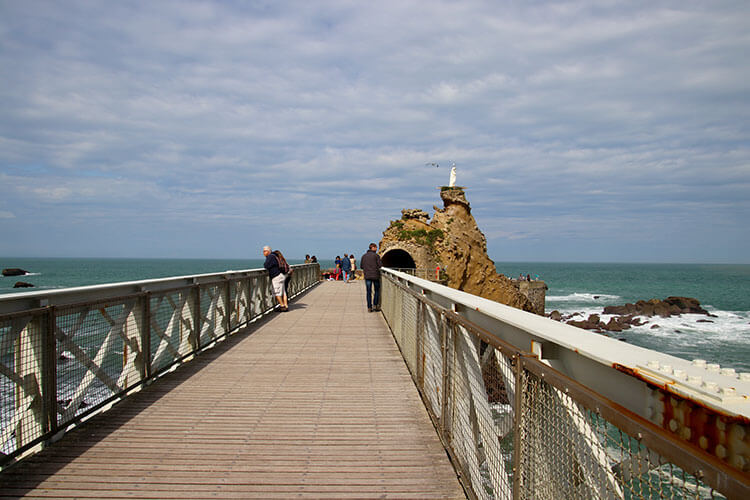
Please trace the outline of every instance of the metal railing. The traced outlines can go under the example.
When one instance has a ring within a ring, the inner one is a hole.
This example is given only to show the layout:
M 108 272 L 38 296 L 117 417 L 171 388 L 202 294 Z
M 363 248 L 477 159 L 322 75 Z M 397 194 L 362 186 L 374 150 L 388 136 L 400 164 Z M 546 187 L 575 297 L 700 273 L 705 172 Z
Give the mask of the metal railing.
M 750 498 L 748 451 L 747 408 L 739 403 L 741 414 L 731 414 L 732 402 L 709 404 L 708 398 L 679 397 L 679 389 L 661 387 L 630 363 L 632 355 L 653 367 L 679 366 L 683 360 L 622 343 L 385 268 L 382 282 L 382 310 L 428 411 L 469 497 L 519 499 Z M 690 430 L 704 436 L 686 434 L 680 422 L 692 418 Z M 734 390 L 748 391 L 740 376 L 736 376 Z M 721 457 L 719 441 L 733 448 Z M 652 401 L 662 402 L 661 412 L 653 411 Z M 689 404 L 700 406 L 691 416 Z M 609 361 L 616 356 L 620 364 Z
M 31 292 L 0 297 L 0 458 L 1 467 L 53 441 L 82 421 L 180 364 L 273 309 L 276 305 L 270 289 L 267 270 L 258 269 L 73 288 L 49 292 Z M 294 270 L 288 285 L 288 295 L 292 297 L 319 283 L 320 270 L 317 264 L 291 266 Z
M 446 283 L 448 278 L 446 270 L 443 268 L 390 268 L 392 270 L 413 276 L 430 281 L 442 283 Z

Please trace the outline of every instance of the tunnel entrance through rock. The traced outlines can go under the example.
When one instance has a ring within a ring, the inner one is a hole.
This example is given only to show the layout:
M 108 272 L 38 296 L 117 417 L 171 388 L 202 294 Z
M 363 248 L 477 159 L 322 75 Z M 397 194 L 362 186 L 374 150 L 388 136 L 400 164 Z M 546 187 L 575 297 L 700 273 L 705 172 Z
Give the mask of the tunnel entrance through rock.
M 400 249 L 393 249 L 385 253 L 381 259 L 384 267 L 387 267 L 399 269 L 415 269 L 416 265 L 414 260 L 410 254 L 404 250 Z

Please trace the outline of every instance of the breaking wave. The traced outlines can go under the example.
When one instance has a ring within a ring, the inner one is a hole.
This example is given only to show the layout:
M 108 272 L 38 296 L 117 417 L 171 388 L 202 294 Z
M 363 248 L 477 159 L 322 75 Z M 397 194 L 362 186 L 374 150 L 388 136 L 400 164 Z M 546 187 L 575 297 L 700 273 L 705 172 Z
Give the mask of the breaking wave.
M 573 293 L 573 294 L 558 296 L 547 296 L 546 300 L 552 302 L 572 302 L 583 303 L 587 302 L 594 303 L 601 303 L 619 300 L 622 298 L 617 295 L 589 293 Z

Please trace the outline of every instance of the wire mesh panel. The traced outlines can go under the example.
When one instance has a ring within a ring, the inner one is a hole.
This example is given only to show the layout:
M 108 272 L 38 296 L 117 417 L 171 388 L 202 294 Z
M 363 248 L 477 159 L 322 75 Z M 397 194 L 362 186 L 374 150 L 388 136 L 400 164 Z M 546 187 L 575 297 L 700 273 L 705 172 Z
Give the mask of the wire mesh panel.
M 255 317 L 273 306 L 271 301 L 273 298 L 269 288 L 271 282 L 266 274 L 261 276 L 256 276 L 252 279 L 251 288 L 251 309 L 253 313 L 253 317 Z
M 695 475 L 689 474 L 597 414 L 575 402 L 572 398 L 533 374 L 525 371 L 522 376 L 523 403 L 521 413 L 521 448 L 519 472 L 521 498 L 546 499 L 568 498 L 573 499 L 653 499 L 670 498 L 709 499 L 726 497 L 704 484 Z
M 444 369 L 443 360 L 442 337 L 444 317 L 434 308 L 426 306 L 423 313 L 422 346 L 422 353 L 423 393 L 427 399 L 429 405 L 429 409 L 436 417 L 440 418 L 445 390 L 443 386 L 443 375 Z
M 246 298 L 243 292 L 243 280 L 236 279 L 228 281 L 229 294 L 228 298 L 229 302 L 227 306 L 229 315 L 229 327 L 230 331 L 238 327 L 241 323 L 241 318 L 243 318 L 245 309 L 247 303 Z
M 0 319 L 0 396 L 3 410 L 0 414 L 0 451 L 4 454 L 8 454 L 40 437 L 45 431 L 45 413 L 54 410 L 46 407 L 42 396 L 44 389 L 44 353 L 48 318 L 45 311 L 35 311 L 24 314 L 6 316 Z
M 503 450 L 493 407 L 493 401 L 497 396 L 490 397 L 485 382 L 485 375 L 482 369 L 483 354 L 487 354 L 487 359 L 491 359 L 492 352 L 485 346 L 462 325 L 456 325 L 453 331 L 454 337 L 454 349 L 452 373 L 452 390 L 453 420 L 451 425 L 452 435 L 452 445 L 463 470 L 467 471 L 473 490 L 478 498 L 510 498 L 512 490 L 509 475 L 506 469 L 506 460 L 509 454 L 507 450 Z
M 200 287 L 200 297 L 201 319 L 199 328 L 200 330 L 200 345 L 204 346 L 227 333 L 226 322 L 227 311 L 226 288 L 226 284 L 216 284 Z
M 402 305 L 402 294 L 394 282 L 390 280 L 381 280 L 381 307 L 388 322 L 395 339 L 401 349 L 403 342 L 402 319 L 402 315 L 401 311 Z
M 195 289 L 189 288 L 152 295 L 150 308 L 151 314 L 151 329 L 150 342 L 152 369 L 154 373 L 158 372 L 169 366 L 175 361 L 193 352 L 197 342 L 197 333 L 194 326 L 196 317 L 195 304 Z
M 406 295 L 402 303 L 401 337 L 402 339 L 401 348 L 403 355 L 412 374 L 416 377 L 417 371 L 417 334 L 418 312 L 418 299 L 412 295 Z
M 301 290 L 302 277 L 301 275 L 303 271 L 299 269 L 292 269 L 291 274 L 288 279 L 287 284 L 287 295 L 290 297 L 295 295 Z
M 141 331 L 135 326 L 138 322 L 134 318 L 139 302 L 135 297 L 121 302 L 107 303 L 91 303 L 79 306 L 61 307 L 57 309 L 55 335 L 57 343 L 57 401 L 59 408 L 58 422 L 63 423 L 118 394 L 132 384 L 141 380 L 143 375 L 143 367 L 138 365 L 136 359 L 141 358 Z

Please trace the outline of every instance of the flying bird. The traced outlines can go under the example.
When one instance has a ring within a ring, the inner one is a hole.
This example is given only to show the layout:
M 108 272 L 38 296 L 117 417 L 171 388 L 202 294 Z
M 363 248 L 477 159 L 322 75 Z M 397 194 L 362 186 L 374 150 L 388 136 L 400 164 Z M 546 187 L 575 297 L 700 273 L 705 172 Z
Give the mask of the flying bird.
M 427 165 L 432 166 L 439 167 L 439 164 L 434 162 L 428 162 L 424 164 Z

